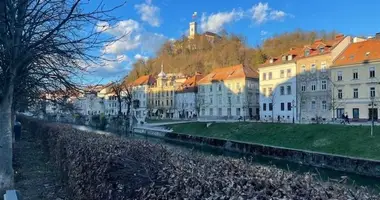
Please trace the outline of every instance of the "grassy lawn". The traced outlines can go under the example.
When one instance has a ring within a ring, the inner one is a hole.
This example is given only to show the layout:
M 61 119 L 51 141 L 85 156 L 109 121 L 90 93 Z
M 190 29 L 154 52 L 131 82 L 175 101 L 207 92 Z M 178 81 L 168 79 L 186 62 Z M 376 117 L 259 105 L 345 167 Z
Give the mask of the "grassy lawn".
M 149 123 L 159 123 L 170 122 L 174 122 L 179 121 L 181 120 L 166 119 L 146 119 L 146 122 Z
M 374 137 L 370 137 L 370 126 L 355 126 L 333 125 L 311 125 L 313 124 L 304 125 L 260 123 L 215 123 L 207 128 L 205 123 L 196 123 L 169 125 L 176 132 L 202 136 L 214 137 L 241 141 L 250 142 L 300 149 L 359 157 L 375 159 L 380 161 L 380 127 L 375 127 L 374 133 Z

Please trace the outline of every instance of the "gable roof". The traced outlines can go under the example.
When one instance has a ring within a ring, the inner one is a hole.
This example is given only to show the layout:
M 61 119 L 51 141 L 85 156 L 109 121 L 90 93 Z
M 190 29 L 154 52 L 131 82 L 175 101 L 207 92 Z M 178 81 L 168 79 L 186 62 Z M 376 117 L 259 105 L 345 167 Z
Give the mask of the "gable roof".
M 340 35 L 336 35 L 334 39 L 325 41 L 321 39 L 319 39 L 315 40 L 312 44 L 308 45 L 305 45 L 303 49 L 305 52 L 306 48 L 309 49 L 309 55 L 307 56 L 303 55 L 305 54 L 300 54 L 299 59 L 312 57 L 313 56 L 323 55 L 331 52 L 345 37 L 343 34 L 338 34 Z M 319 51 L 319 47 L 324 47 L 323 53 Z
M 180 87 L 177 92 L 196 92 L 198 83 L 204 76 L 201 74 L 197 74 L 193 76 L 185 80 L 185 81 Z
M 295 62 L 295 61 L 302 53 L 302 48 L 296 47 L 292 47 L 294 48 L 290 48 L 290 50 L 285 53 L 284 53 L 277 57 L 273 57 L 266 60 L 265 63 L 262 64 L 258 67 L 260 68 L 264 67 L 277 65 L 286 63 Z M 282 60 L 282 56 L 289 56 L 287 55 L 291 55 L 293 56 L 292 60 L 289 61 L 287 57 L 285 61 Z M 272 58 L 273 60 L 273 62 L 271 64 L 270 61 Z
M 350 44 L 335 60 L 332 67 L 355 64 L 365 63 L 373 61 L 380 61 L 380 40 L 366 40 L 368 41 L 364 41 Z
M 234 79 L 243 78 L 258 78 L 258 72 L 248 67 L 244 66 L 241 64 L 235 66 L 220 68 L 214 69 L 214 70 L 199 81 L 199 84 L 204 83 L 210 83 L 213 81 L 221 81 Z
M 144 75 L 146 76 L 142 76 L 135 80 L 132 84 L 133 86 L 144 85 L 153 85 L 156 81 L 156 80 L 153 76 L 149 75 Z

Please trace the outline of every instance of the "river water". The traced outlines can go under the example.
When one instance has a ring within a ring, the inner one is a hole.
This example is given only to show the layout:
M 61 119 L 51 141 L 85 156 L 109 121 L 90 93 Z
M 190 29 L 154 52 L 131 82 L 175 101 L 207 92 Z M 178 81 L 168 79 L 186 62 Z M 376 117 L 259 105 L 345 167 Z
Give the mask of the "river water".
M 247 154 L 232 152 L 206 145 L 196 144 L 165 138 L 149 137 L 141 135 L 134 134 L 125 138 L 130 139 L 136 139 L 145 140 L 149 142 L 161 144 L 166 146 L 170 148 L 175 148 L 181 151 L 196 152 L 201 154 L 208 155 L 222 156 L 236 158 L 245 158 L 249 160 L 252 164 L 257 164 L 267 166 L 272 166 L 277 168 L 291 171 L 300 174 L 309 172 L 315 174 L 324 181 L 332 181 L 341 180 L 342 177 L 348 177 L 347 184 L 350 185 L 354 185 L 365 186 L 378 192 L 380 192 L 380 178 L 359 175 L 352 173 L 343 172 L 334 170 L 316 167 L 309 166 L 283 160 L 260 156 L 254 156 Z M 76 125 L 72 127 L 80 130 L 89 131 L 99 134 L 107 134 L 105 135 L 115 134 L 111 132 L 101 131 L 88 127 L 84 126 L 76 126 Z

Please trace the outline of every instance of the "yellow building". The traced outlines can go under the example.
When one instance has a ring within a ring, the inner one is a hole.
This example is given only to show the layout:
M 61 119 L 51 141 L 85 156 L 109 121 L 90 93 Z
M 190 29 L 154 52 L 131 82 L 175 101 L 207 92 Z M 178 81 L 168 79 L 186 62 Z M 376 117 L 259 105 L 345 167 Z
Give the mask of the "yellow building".
M 327 41 L 319 40 L 315 40 L 313 44 L 305 46 L 303 49 L 303 54 L 297 59 L 297 96 L 299 119 L 302 121 L 326 121 L 331 120 L 332 116 L 331 106 L 332 102 L 331 93 L 335 90 L 332 87 L 330 76 L 330 67 L 335 59 L 351 42 L 351 37 L 342 35 L 338 35 L 332 40 Z
M 343 114 L 347 114 L 350 119 L 354 121 L 364 121 L 371 120 L 373 115 L 375 120 L 378 120 L 378 112 L 380 100 L 379 98 L 380 94 L 380 81 L 379 77 L 380 69 L 380 40 L 371 39 L 373 40 L 370 40 L 354 43 L 348 46 L 334 62 L 333 66 L 331 66 L 331 71 L 333 83 L 336 88 L 332 98 L 335 102 L 335 112 L 337 117 L 339 117 Z

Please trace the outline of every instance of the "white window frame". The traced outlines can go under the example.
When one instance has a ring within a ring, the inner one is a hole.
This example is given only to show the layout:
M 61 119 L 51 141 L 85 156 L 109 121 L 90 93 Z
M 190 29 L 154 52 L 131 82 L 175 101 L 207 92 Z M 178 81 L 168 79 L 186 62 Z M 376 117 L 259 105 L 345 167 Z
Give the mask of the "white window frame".
M 310 68 L 311 72 L 311 73 L 315 73 L 316 71 L 316 64 L 314 63 L 312 64 L 311 65 L 311 70 Z

